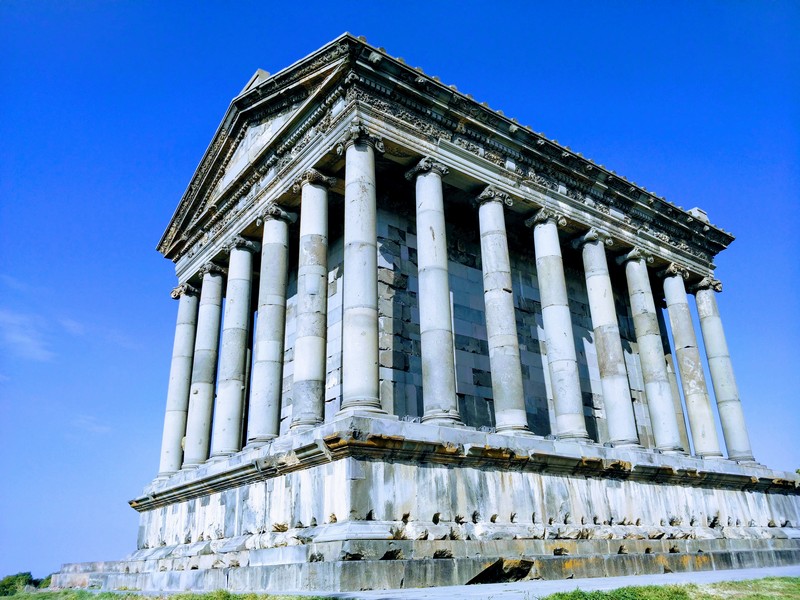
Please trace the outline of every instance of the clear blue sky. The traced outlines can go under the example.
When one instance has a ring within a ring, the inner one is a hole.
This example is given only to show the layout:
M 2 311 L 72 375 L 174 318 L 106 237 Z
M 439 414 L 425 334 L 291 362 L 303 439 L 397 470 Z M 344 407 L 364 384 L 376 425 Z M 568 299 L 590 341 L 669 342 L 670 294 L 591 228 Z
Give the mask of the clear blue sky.
M 702 206 L 716 223 L 739 238 L 716 262 L 726 289 L 719 298 L 757 458 L 774 468 L 799 468 L 800 231 L 800 5 L 796 2 L 369 2 L 124 2 L 3 0 L 0 4 L 0 459 L 3 468 L 0 489 L 0 575 L 27 569 L 42 577 L 66 562 L 122 558 L 135 548 L 137 514 L 126 505 L 156 473 L 176 307 L 168 295 L 175 282 L 172 264 L 156 253 L 155 246 L 228 105 L 258 67 L 275 72 L 349 30 L 519 120 L 684 207 Z

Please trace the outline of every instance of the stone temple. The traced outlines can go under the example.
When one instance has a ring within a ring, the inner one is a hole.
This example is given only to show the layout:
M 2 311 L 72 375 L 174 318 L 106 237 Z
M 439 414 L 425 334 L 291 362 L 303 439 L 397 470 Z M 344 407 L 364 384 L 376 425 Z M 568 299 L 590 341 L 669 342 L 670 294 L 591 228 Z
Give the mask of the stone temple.
M 714 258 L 734 240 L 697 208 L 686 211 L 357 38 L 346 34 L 273 76 L 259 70 L 233 100 L 157 247 L 176 267 L 178 312 L 158 474 L 131 506 L 141 514 L 137 549 L 123 561 L 64 565 L 54 585 L 151 590 L 355 590 L 777 565 L 800 563 L 800 489 L 796 476 L 759 465 L 752 452 L 724 330 L 718 306 Z

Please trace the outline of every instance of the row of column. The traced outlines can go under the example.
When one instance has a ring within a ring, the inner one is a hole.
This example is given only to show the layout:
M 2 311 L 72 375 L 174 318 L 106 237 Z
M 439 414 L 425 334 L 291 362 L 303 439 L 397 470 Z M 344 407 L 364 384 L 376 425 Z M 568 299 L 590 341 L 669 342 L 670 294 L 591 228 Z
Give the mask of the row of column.
M 180 298 L 159 472 L 162 476 L 241 450 L 246 391 L 253 254 L 262 252 L 246 442 L 257 445 L 277 436 L 281 406 L 288 254 L 288 227 L 297 217 L 272 204 L 262 216 L 263 238 L 261 244 L 237 237 L 229 247 L 228 268 L 210 262 L 201 270 L 202 284 L 199 292 L 187 284 L 175 289 L 172 297 Z M 341 414 L 384 414 L 379 398 L 377 256 L 375 153 L 380 144 L 356 125 L 345 140 L 345 196 Z M 457 400 L 442 179 L 448 168 L 425 157 L 406 176 L 415 183 L 420 325 L 424 412 L 423 423 L 461 425 Z M 301 199 L 296 328 L 291 431 L 306 429 L 323 422 L 326 371 L 327 307 L 328 188 L 336 181 L 312 169 L 295 184 Z M 527 423 L 504 210 L 513 200 L 490 185 L 478 196 L 481 251 L 489 353 L 497 432 L 530 435 Z M 557 437 L 588 440 L 558 229 L 565 219 L 545 207 L 525 223 L 532 227 Z M 610 441 L 615 446 L 639 444 L 606 254 L 611 238 L 593 229 L 573 242 L 582 253 Z M 662 452 L 683 452 L 647 265 L 654 260 L 638 248 L 617 258 L 624 265 L 655 445 Z M 664 272 L 664 288 L 696 455 L 704 457 L 722 457 L 687 299 L 685 270 L 674 264 Z M 713 293 L 719 283 L 704 279 L 696 292 L 698 311 L 729 458 L 753 460 L 722 326 Z M 219 340 L 223 278 L 228 275 L 221 345 Z M 219 358 L 218 395 L 213 398 Z

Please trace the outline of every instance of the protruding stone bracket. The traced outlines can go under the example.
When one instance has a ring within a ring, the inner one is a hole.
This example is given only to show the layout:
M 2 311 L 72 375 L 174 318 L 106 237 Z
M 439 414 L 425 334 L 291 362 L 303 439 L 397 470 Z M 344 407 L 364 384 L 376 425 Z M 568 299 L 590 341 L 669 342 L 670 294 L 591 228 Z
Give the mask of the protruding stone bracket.
M 449 169 L 441 163 L 437 162 L 432 157 L 424 157 L 418 162 L 416 166 L 411 169 L 405 174 L 405 178 L 409 181 L 413 181 L 419 174 L 430 172 L 437 173 L 440 177 L 444 177 L 449 173 Z
M 477 197 L 476 202 L 480 207 L 483 203 L 495 201 L 500 202 L 509 207 L 513 206 L 513 200 L 510 195 L 497 189 L 493 185 L 488 185 Z
M 198 274 L 202 277 L 209 273 L 214 274 L 227 275 L 227 269 L 222 266 L 212 262 L 207 262 L 204 266 L 200 268 Z
M 559 227 L 564 227 L 567 222 L 566 218 L 561 214 L 549 208 L 542 208 L 531 217 L 525 221 L 525 225 L 531 229 L 537 225 L 545 223 L 552 220 Z
M 685 280 L 689 280 L 690 273 L 688 269 L 683 266 L 673 262 L 669 264 L 666 268 L 658 272 L 657 275 L 662 278 L 669 277 L 680 276 Z
M 286 211 L 276 204 L 273 203 L 268 205 L 256 222 L 257 226 L 262 226 L 265 221 L 272 220 L 281 220 L 289 224 L 295 223 L 297 219 L 297 214 L 295 213 Z
M 184 283 L 174 288 L 170 293 L 171 298 L 175 299 L 179 299 L 182 295 L 199 296 L 199 290 L 187 283 Z
M 326 176 L 317 170 L 312 168 L 303 173 L 294 183 L 291 190 L 295 193 L 299 193 L 303 184 L 314 184 L 323 186 L 330 189 L 337 182 L 336 178 Z
M 241 236 L 236 236 L 230 243 L 226 245 L 225 249 L 229 254 L 234 249 L 241 249 L 256 253 L 260 250 L 260 243 L 255 241 L 249 240 Z
M 591 242 L 600 241 L 607 247 L 611 247 L 615 244 L 613 238 L 609 235 L 595 228 L 592 228 L 584 234 L 574 239 L 571 244 L 573 248 L 580 249 L 585 244 Z
M 700 290 L 710 289 L 718 293 L 722 292 L 722 282 L 710 276 L 707 276 L 700 280 L 699 282 L 688 287 L 688 291 L 691 293 L 695 293 Z
M 617 264 L 622 265 L 628 261 L 643 260 L 648 264 L 652 264 L 654 261 L 654 257 L 647 251 L 639 247 L 634 247 L 628 252 L 623 254 L 616 259 Z
M 336 153 L 341 156 L 345 149 L 352 144 L 361 143 L 368 144 L 376 151 L 380 153 L 385 152 L 385 147 L 381 137 L 371 134 L 367 128 L 357 117 L 350 124 L 342 138 L 336 146 Z

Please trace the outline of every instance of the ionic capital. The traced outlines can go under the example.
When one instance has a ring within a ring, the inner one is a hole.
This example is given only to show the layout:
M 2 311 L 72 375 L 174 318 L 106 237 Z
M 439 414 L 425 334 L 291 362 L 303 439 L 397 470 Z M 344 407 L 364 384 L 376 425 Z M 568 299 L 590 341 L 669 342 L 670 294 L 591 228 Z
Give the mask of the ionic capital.
M 613 246 L 614 242 L 610 235 L 595 228 L 592 228 L 584 234 L 573 240 L 572 243 L 573 248 L 578 249 L 582 248 L 584 244 L 592 242 L 600 241 L 607 247 Z
M 477 204 L 481 205 L 487 202 L 500 202 L 510 207 L 513 205 L 513 199 L 507 194 L 499 190 L 490 184 L 477 196 Z
M 259 227 L 266 221 L 271 220 L 280 220 L 290 224 L 296 222 L 297 218 L 296 213 L 284 211 L 281 207 L 271 202 L 265 209 L 256 222 Z
M 360 143 L 369 145 L 378 152 L 383 153 L 385 149 L 382 138 L 372 135 L 359 118 L 355 118 L 350 124 L 337 146 L 336 152 L 341 155 L 345 149 L 354 144 Z
M 710 276 L 706 276 L 697 283 L 689 287 L 689 291 L 692 293 L 696 293 L 697 291 L 710 289 L 716 292 L 722 292 L 722 282 Z
M 336 178 L 326 176 L 315 169 L 312 168 L 303 173 L 293 184 L 292 189 L 294 193 L 298 193 L 304 184 L 314 184 L 323 186 L 329 188 L 336 184 Z
M 664 278 L 669 277 L 673 277 L 678 276 L 686 280 L 688 279 L 690 274 L 688 269 L 676 263 L 672 262 L 664 269 L 658 272 L 658 276 Z
M 648 264 L 652 264 L 654 261 L 652 254 L 639 247 L 634 247 L 628 252 L 620 256 L 616 260 L 617 264 L 622 265 L 629 261 L 636 261 L 641 260 Z
M 226 251 L 230 253 L 234 249 L 240 249 L 256 253 L 260 250 L 260 245 L 259 243 L 245 238 L 241 236 L 235 236 L 232 240 L 226 247 Z
M 185 295 L 195 296 L 199 295 L 199 290 L 187 283 L 184 283 L 174 288 L 170 293 L 171 299 L 178 299 L 182 296 Z
M 432 172 L 437 173 L 440 177 L 444 177 L 449 173 L 449 169 L 444 165 L 435 161 L 430 157 L 424 157 L 419 162 L 419 163 L 405 174 L 407 180 L 412 181 L 420 174 L 428 172 Z
M 538 225 L 552 221 L 559 227 L 565 226 L 567 222 L 565 217 L 561 214 L 549 208 L 542 208 L 531 217 L 525 221 L 525 226 L 532 228 Z
M 227 269 L 218 264 L 211 262 L 207 262 L 204 266 L 200 268 L 198 272 L 201 277 L 203 277 L 207 274 L 213 274 L 224 275 L 227 273 Z

